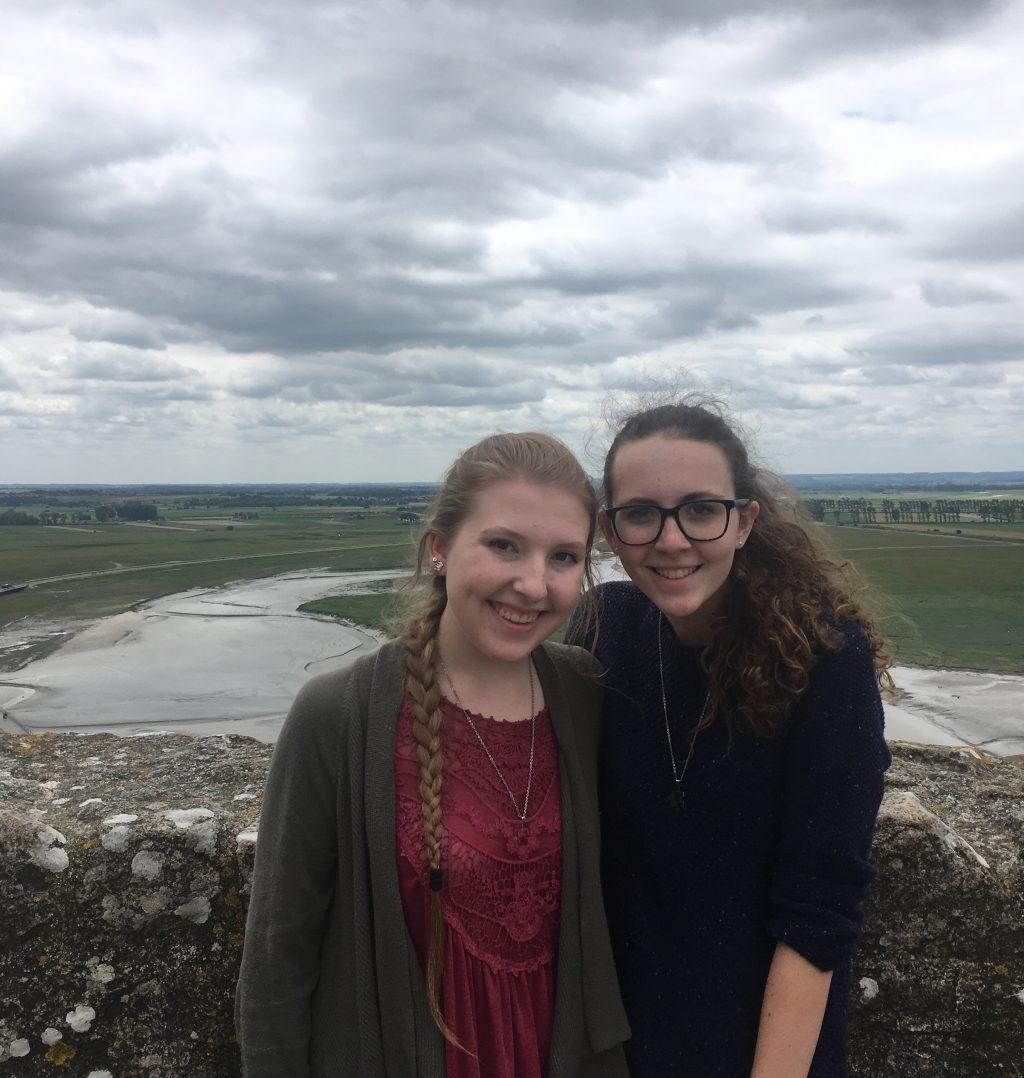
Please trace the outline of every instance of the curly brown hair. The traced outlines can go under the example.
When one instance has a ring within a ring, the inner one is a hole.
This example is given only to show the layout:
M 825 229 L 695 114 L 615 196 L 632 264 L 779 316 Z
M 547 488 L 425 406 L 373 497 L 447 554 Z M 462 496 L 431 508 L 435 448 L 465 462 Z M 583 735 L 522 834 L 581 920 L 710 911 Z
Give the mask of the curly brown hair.
M 731 472 L 737 498 L 755 499 L 761 508 L 746 543 L 736 551 L 723 607 L 702 657 L 710 692 L 704 727 L 720 718 L 743 721 L 760 733 L 773 733 L 808 687 L 810 675 L 823 652 L 840 650 L 845 639 L 840 627 L 844 623 L 855 623 L 868 639 L 880 685 L 891 689 L 890 659 L 872 617 L 854 597 L 864 586 L 851 564 L 837 559 L 824 547 L 800 498 L 777 474 L 753 465 L 744 443 L 729 422 L 724 404 L 711 397 L 692 395 L 685 400 L 641 409 L 627 416 L 620 426 L 605 459 L 603 480 L 606 505 L 613 504 L 614 463 L 618 450 L 625 444 L 655 436 L 679 437 L 713 444 L 722 450 Z

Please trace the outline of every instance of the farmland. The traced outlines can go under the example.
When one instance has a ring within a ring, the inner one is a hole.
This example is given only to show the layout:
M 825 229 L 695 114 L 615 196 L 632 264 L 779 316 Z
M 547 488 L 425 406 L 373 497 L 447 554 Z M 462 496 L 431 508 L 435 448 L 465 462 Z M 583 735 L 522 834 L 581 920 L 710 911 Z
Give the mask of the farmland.
M 28 591 L 0 596 L 0 627 L 30 617 L 62 621 L 93 618 L 123 611 L 139 601 L 176 591 L 313 567 L 341 570 L 397 567 L 411 561 L 417 529 L 402 519 L 395 504 L 366 509 L 307 506 L 237 509 L 222 516 L 205 508 L 174 508 L 160 505 L 159 523 L 99 523 L 47 526 L 0 526 L 0 581 L 32 582 Z
M 853 563 L 870 586 L 863 598 L 876 614 L 898 662 L 913 664 L 1024 673 L 1024 544 L 847 526 L 824 528 L 833 549 Z
M 26 514 L 55 513 L 50 525 L 0 525 L 0 581 L 34 582 L 26 591 L 0 596 L 0 628 L 33 618 L 65 624 L 120 612 L 141 601 L 167 593 L 310 568 L 341 570 L 402 567 L 412 562 L 424 489 L 383 488 L 372 495 L 331 492 L 187 497 L 180 494 L 129 495 L 136 502 L 157 507 L 153 519 L 97 522 L 93 508 L 110 498 L 102 493 L 67 497 L 64 504 L 20 498 L 15 509 Z M 899 662 L 1024 673 L 1024 522 L 980 521 L 966 510 L 959 521 L 873 525 L 823 520 L 819 527 L 838 553 L 856 566 L 870 586 L 863 597 L 877 615 Z M 311 608 L 379 628 L 394 603 L 384 593 L 320 600 Z M 841 491 L 814 491 L 812 498 L 849 498 Z M 999 491 L 1009 499 L 1021 499 L 1022 491 Z M 921 501 L 922 495 L 914 492 L 904 499 Z

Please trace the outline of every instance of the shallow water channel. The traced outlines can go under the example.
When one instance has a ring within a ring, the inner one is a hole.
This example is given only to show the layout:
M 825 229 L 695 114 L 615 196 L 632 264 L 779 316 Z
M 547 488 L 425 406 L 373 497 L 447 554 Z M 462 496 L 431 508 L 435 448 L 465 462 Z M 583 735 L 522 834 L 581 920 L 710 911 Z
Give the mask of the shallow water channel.
M 0 679 L 0 711 L 5 712 L 1 727 L 9 732 L 59 730 L 129 734 L 184 731 L 207 734 L 238 733 L 273 741 L 300 685 L 314 674 L 344 666 L 378 643 L 375 636 L 329 618 L 298 612 L 299 604 L 345 591 L 366 592 L 381 581 L 403 575 L 401 571 L 326 573 L 303 571 L 282 576 L 181 593 L 150 601 L 135 611 L 103 619 L 73 637 L 56 652 Z
M 134 611 L 101 620 L 74 635 L 57 650 L 14 673 L 0 674 L 0 730 L 8 732 L 79 731 L 134 735 L 151 733 L 244 734 L 274 742 L 295 693 L 311 675 L 345 666 L 377 645 L 376 636 L 330 618 L 298 612 L 298 605 L 330 594 L 368 592 L 404 574 L 401 569 L 333 573 L 310 571 L 190 591 L 150 601 Z M 906 696 L 886 707 L 886 733 L 888 738 L 946 745 L 979 745 L 994 754 L 1024 754 L 1024 676 L 897 667 L 893 675 Z M 15 628 L 0 632 L 0 650 L 15 652 L 32 644 Z M 598 568 L 605 579 L 620 578 L 618 564 L 608 558 Z M 66 625 L 36 629 L 37 635 L 69 636 Z

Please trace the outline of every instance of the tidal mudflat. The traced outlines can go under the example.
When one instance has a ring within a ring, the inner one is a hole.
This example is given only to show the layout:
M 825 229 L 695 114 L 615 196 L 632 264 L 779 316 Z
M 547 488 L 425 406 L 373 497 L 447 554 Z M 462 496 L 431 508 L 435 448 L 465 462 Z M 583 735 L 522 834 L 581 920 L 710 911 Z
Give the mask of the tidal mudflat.
M 399 569 L 361 572 L 329 573 L 294 572 L 279 577 L 181 593 L 148 602 L 137 610 L 102 619 L 71 638 L 56 652 L 0 678 L 0 728 L 10 732 L 76 731 L 133 734 L 160 732 L 239 733 L 274 741 L 290 703 L 302 683 L 314 674 L 344 666 L 377 644 L 376 636 L 330 619 L 296 612 L 298 604 L 403 574 Z M 16 634 L 8 632 L 0 646 L 19 647 Z
M 127 735 L 183 732 L 201 734 L 238 733 L 274 742 L 291 702 L 302 683 L 316 673 L 342 667 L 378 645 L 377 635 L 332 619 L 297 611 L 300 604 L 330 595 L 375 590 L 381 581 L 405 575 L 401 569 L 342 572 L 293 572 L 281 576 L 180 593 L 148 602 L 134 611 L 102 619 L 67 639 L 58 650 L 0 677 L 0 729 L 10 732 L 103 731 Z M 1024 680 L 1023 676 L 900 666 L 893 673 L 903 696 L 885 708 L 888 738 L 943 745 L 976 745 L 996 755 L 1024 755 Z M 9 630 L 0 633 L 0 651 L 31 646 L 31 637 Z M 617 577 L 617 565 L 609 559 L 600 566 L 605 579 Z M 69 636 L 68 626 L 51 625 L 36 632 Z

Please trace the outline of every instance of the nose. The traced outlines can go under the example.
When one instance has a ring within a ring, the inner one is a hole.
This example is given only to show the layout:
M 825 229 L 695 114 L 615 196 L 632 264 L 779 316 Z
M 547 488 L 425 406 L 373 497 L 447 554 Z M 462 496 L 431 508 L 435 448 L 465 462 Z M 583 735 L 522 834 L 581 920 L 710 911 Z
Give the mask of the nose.
M 532 602 L 540 602 L 547 596 L 547 567 L 544 560 L 530 558 L 523 561 L 520 566 L 520 570 L 515 583 L 515 590 L 526 600 Z
M 683 532 L 678 522 L 674 516 L 669 516 L 666 520 L 660 536 L 654 545 L 657 549 L 671 551 L 690 548 L 692 544 Z

